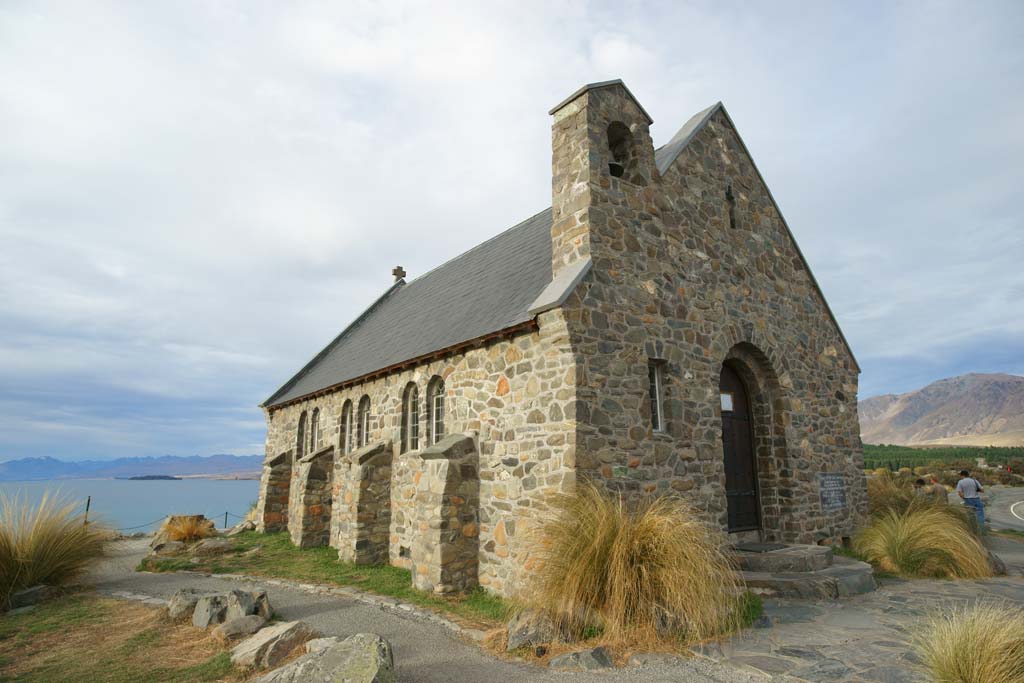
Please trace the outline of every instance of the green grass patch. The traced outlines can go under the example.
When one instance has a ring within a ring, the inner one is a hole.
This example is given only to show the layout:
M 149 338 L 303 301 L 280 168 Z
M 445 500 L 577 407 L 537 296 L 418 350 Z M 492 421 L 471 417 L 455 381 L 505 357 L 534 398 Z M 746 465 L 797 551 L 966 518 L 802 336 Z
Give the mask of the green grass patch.
M 745 591 L 740 598 L 741 627 L 746 628 L 751 626 L 762 616 L 764 609 L 762 597 L 749 591 Z
M 306 582 L 349 586 L 372 593 L 396 598 L 425 608 L 466 618 L 492 625 L 502 621 L 509 612 L 509 603 L 479 588 L 464 595 L 439 596 L 413 588 L 410 570 L 386 565 L 368 566 L 338 561 L 336 548 L 324 547 L 301 549 L 294 546 L 286 532 L 270 533 L 244 532 L 232 539 L 237 543 L 232 553 L 202 559 L 198 564 L 179 558 L 147 558 L 140 563 L 138 570 L 164 572 L 190 570 L 218 573 L 236 573 L 290 579 Z
M 993 530 L 992 533 L 997 535 L 1016 540 L 1024 541 L 1024 531 L 1013 529 L 1002 529 L 998 530 Z

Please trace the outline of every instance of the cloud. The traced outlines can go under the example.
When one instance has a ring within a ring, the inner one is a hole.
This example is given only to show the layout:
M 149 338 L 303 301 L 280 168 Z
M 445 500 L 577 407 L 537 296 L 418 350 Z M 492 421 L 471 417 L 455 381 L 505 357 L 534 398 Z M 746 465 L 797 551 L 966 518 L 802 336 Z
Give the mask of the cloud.
M 400 262 L 414 277 L 543 208 L 550 200 L 550 107 L 583 83 L 622 76 L 655 119 L 654 140 L 663 144 L 693 112 L 724 99 L 775 194 L 864 367 L 864 391 L 889 390 L 970 368 L 969 358 L 1006 360 L 987 350 L 1024 345 L 1021 219 L 1016 196 L 1024 173 L 1022 11 L 1015 3 L 991 3 L 983 13 L 968 5 L 786 5 L 736 8 L 706 3 L 363 3 L 291 5 L 13 2 L 0 7 L 0 357 L 0 399 L 6 407 L 0 456 L 47 454 L 68 457 L 261 449 L 263 420 L 256 406 L 390 284 L 390 268 Z

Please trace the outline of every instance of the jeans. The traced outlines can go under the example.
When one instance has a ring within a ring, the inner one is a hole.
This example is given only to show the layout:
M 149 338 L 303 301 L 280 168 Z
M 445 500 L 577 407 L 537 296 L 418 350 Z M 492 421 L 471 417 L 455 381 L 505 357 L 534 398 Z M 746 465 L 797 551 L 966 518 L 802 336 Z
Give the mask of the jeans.
M 980 498 L 964 498 L 964 505 L 973 509 L 978 519 L 979 526 L 983 529 L 985 524 L 984 505 Z

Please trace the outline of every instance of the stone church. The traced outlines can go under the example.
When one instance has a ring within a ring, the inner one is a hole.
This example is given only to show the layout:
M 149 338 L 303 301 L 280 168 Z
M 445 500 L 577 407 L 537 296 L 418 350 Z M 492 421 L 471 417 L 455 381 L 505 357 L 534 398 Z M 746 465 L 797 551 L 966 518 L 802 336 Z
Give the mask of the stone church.
M 667 144 L 655 150 L 649 131 L 653 120 L 621 80 L 586 85 L 552 109 L 552 206 L 414 280 L 396 267 L 394 284 L 262 405 L 267 421 L 266 455 L 257 510 L 260 531 L 288 530 L 295 545 L 337 547 L 341 561 L 408 566 L 417 587 L 444 593 L 479 586 L 506 596 L 521 592 L 536 560 L 534 530 L 552 495 L 572 490 L 577 481 L 590 480 L 630 499 L 680 494 L 733 539 L 815 544 L 847 538 L 865 515 L 866 497 L 857 414 L 858 365 L 788 226 L 722 103 L 695 114 Z

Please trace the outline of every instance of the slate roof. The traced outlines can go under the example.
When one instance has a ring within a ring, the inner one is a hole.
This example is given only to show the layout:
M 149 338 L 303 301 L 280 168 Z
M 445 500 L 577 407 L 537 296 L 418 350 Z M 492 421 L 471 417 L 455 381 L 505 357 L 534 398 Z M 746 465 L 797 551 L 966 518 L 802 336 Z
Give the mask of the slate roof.
M 275 406 L 393 365 L 518 325 L 533 319 L 529 307 L 552 279 L 551 256 L 551 212 L 549 208 L 408 283 L 396 283 L 295 376 L 263 403 L 266 407 Z
M 262 404 L 271 408 L 416 358 L 526 323 L 534 318 L 530 307 L 552 282 L 551 207 L 533 216 L 408 283 L 399 280 L 304 367 Z M 663 175 L 687 145 L 718 110 L 732 123 L 721 101 L 692 116 L 668 143 L 655 151 L 655 165 Z M 852 351 L 784 218 L 782 222 L 851 357 Z M 583 88 L 619 83 L 612 80 Z

